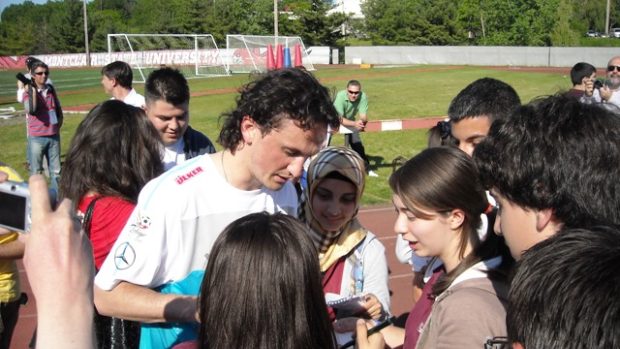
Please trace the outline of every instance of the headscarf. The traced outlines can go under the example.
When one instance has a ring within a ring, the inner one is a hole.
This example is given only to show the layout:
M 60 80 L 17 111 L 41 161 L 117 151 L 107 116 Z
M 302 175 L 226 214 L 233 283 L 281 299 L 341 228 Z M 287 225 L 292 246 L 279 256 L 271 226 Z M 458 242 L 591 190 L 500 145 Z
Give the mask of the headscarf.
M 360 243 L 365 238 L 367 231 L 357 220 L 357 215 L 365 184 L 365 167 L 364 162 L 358 154 L 349 148 L 341 147 L 327 147 L 318 153 L 309 166 L 307 174 L 307 190 L 302 198 L 301 211 L 298 217 L 309 226 L 311 237 L 319 253 L 321 271 L 325 271 L 340 258 L 346 255 Z M 320 183 L 332 172 L 336 172 L 349 180 L 356 188 L 356 205 L 353 218 L 342 227 L 339 231 L 333 232 L 324 231 L 315 217 L 312 207 L 313 198 Z

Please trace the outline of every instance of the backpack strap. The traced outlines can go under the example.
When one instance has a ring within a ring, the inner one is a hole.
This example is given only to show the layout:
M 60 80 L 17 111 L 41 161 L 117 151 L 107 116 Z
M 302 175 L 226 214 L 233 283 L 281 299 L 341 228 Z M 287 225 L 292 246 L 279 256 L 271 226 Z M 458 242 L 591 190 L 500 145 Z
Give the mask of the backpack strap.
M 83 218 L 82 225 L 84 232 L 89 239 L 90 239 L 90 232 L 92 216 L 94 211 L 95 205 L 98 200 L 102 198 L 102 196 L 101 196 L 94 198 L 90 203 L 87 208 Z

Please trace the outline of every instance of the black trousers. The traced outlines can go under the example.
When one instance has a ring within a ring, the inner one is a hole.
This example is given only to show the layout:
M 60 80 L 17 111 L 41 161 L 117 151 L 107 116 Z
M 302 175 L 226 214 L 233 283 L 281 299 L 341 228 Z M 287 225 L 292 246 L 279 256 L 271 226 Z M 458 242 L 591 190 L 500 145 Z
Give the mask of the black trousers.
M 354 151 L 358 153 L 363 160 L 365 164 L 366 169 L 367 173 L 370 169 L 369 160 L 365 152 L 365 149 L 362 143 L 361 138 L 358 131 L 348 134 L 344 134 L 345 146 L 350 146 Z
M 0 313 L 2 324 L 2 330 L 0 334 L 0 349 L 9 349 L 13 332 L 16 325 L 18 319 L 20 303 L 20 299 L 14 301 L 5 303 L 0 303 Z

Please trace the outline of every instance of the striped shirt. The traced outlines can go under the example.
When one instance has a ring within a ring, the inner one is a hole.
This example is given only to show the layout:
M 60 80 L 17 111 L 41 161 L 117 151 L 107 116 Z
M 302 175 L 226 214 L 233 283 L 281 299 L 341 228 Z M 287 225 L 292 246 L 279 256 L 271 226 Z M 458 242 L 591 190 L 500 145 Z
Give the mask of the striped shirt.
M 52 136 L 58 134 L 59 132 L 62 116 L 60 105 L 57 105 L 59 99 L 55 98 L 53 90 L 46 84 L 46 88 L 38 91 L 37 96 L 37 107 L 35 111 L 31 111 L 29 107 L 29 100 L 30 98 L 28 88 L 24 96 L 24 104 L 27 115 L 28 131 L 28 136 Z M 49 111 L 52 111 L 56 113 L 57 120 L 56 124 L 51 124 Z

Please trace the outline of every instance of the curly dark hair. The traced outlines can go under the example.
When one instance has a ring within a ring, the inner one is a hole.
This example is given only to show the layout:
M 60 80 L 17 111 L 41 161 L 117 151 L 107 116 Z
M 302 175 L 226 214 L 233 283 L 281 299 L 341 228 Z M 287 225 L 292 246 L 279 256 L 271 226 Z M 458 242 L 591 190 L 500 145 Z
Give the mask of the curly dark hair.
M 336 129 L 339 125 L 338 114 L 333 106 L 328 89 L 320 84 L 312 74 L 302 69 L 294 68 L 289 68 L 269 72 L 244 86 L 240 92 L 235 109 L 221 115 L 222 127 L 218 141 L 224 148 L 234 150 L 241 141 L 242 137 L 240 128 L 242 119 L 246 116 L 250 116 L 259 126 L 264 135 L 272 129 L 278 127 L 282 119 L 289 118 L 296 122 L 305 130 L 313 129 L 317 125 L 328 125 Z
M 475 148 L 474 157 L 484 185 L 497 191 L 511 201 L 522 207 L 538 209 L 552 209 L 555 216 L 568 227 L 584 228 L 599 224 L 620 224 L 620 167 L 618 163 L 620 156 L 620 115 L 601 105 L 586 105 L 573 98 L 557 95 L 536 100 L 521 107 L 509 119 L 494 122 L 487 137 Z
M 142 109 L 131 106 L 116 100 L 109 100 L 94 107 L 79 125 L 73 138 L 64 163 L 60 183 L 60 197 L 71 199 L 76 203 L 91 190 L 103 196 L 113 196 L 120 197 L 135 203 L 141 188 L 150 180 L 160 174 L 163 170 L 160 154 L 159 136 Z

